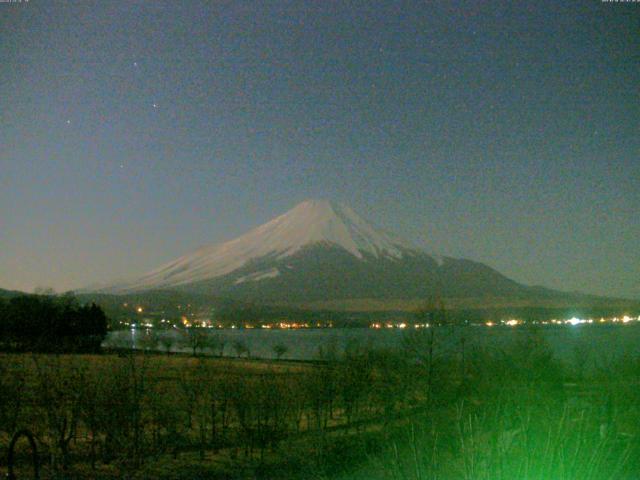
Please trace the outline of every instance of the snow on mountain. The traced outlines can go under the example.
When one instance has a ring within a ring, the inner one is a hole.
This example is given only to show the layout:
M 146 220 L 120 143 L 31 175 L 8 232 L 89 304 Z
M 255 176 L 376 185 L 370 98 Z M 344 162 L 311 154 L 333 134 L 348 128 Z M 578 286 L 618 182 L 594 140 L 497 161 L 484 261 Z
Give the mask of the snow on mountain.
M 104 293 L 129 293 L 159 290 L 211 296 L 245 302 L 303 306 L 315 305 L 319 308 L 333 308 L 343 302 L 356 301 L 355 305 L 373 305 L 377 302 L 419 300 L 436 296 L 454 299 L 513 299 L 517 302 L 530 301 L 552 301 L 566 297 L 560 292 L 526 286 L 508 278 L 487 265 L 469 260 L 428 254 L 405 241 L 372 226 L 347 206 L 327 201 L 309 200 L 265 224 L 231 241 L 204 247 L 177 259 L 133 281 L 94 290 Z
M 408 242 L 375 228 L 356 214 L 352 209 L 344 205 L 324 200 L 309 200 L 301 203 L 289 211 L 235 239 L 221 244 L 206 246 L 166 264 L 131 283 L 118 286 L 114 290 L 141 290 L 173 287 L 211 279 L 228 274 L 242 267 L 252 260 L 259 259 L 269 256 L 280 259 L 290 256 L 307 246 L 323 243 L 341 247 L 355 257 L 362 260 L 367 255 L 378 257 L 402 258 L 403 252 L 415 250 Z M 274 269 L 237 279 L 238 283 L 275 277 L 280 273 Z
M 280 271 L 276 268 L 272 268 L 265 271 L 261 271 L 248 275 L 244 275 L 235 280 L 234 284 L 237 285 L 247 281 L 255 281 L 269 278 L 273 278 L 280 275 Z

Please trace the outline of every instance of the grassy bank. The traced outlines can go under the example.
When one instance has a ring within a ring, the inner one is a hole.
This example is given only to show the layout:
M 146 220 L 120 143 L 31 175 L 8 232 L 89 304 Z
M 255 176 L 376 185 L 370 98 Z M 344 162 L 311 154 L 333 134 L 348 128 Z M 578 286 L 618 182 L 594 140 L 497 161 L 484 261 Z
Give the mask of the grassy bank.
M 446 327 L 411 333 L 398 351 L 375 351 L 356 344 L 339 353 L 326 345 L 315 364 L 154 354 L 56 355 L 4 355 L 0 356 L 0 448 L 5 452 L 13 432 L 27 427 L 36 436 L 43 478 L 251 478 L 436 479 L 631 479 L 640 477 L 640 361 L 630 357 L 596 369 L 584 370 L 585 354 L 576 350 L 573 363 L 558 363 L 536 330 L 521 342 L 504 349 L 467 350 L 463 342 L 453 347 L 446 342 Z M 18 444 L 17 468 L 26 473 L 30 469 L 24 440 Z M 0 468 L 6 471 L 6 455 L 2 456 Z

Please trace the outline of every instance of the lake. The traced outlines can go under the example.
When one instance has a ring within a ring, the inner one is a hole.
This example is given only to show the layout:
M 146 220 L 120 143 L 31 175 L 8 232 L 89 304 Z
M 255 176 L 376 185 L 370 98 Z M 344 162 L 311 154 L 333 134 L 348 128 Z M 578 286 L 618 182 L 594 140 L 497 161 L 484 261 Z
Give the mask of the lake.
M 275 329 L 225 329 L 205 330 L 212 335 L 217 335 L 225 341 L 224 356 L 235 356 L 233 342 L 240 340 L 249 348 L 252 357 L 275 358 L 273 347 L 280 343 L 288 348 L 283 358 L 299 360 L 310 360 L 317 357 L 318 349 L 333 344 L 338 351 L 343 351 L 348 344 L 357 344 L 378 348 L 397 348 L 402 346 L 403 338 L 412 332 L 407 329 L 327 328 L 287 330 Z M 570 362 L 574 361 L 577 350 L 587 352 L 600 364 L 605 364 L 624 354 L 640 355 L 640 324 L 635 322 L 630 324 L 539 326 L 539 331 L 546 339 L 558 358 Z M 463 340 L 468 347 L 503 348 L 525 338 L 529 328 L 522 326 L 511 327 L 507 326 L 466 326 L 453 329 L 442 327 L 436 333 L 444 346 L 453 348 Z M 105 346 L 122 345 L 124 341 L 133 342 L 138 349 L 145 330 L 138 330 L 110 332 L 104 343 Z M 189 351 L 174 344 L 173 351 Z M 179 331 L 168 331 L 175 335 L 177 341 L 180 335 Z

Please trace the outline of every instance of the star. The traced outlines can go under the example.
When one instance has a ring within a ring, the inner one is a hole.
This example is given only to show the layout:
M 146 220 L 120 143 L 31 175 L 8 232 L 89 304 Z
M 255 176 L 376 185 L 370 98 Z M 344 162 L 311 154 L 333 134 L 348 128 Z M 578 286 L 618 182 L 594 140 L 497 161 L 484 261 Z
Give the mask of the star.
M 154 109 L 157 109 L 158 107 L 159 106 L 155 103 L 152 104 L 152 105 Z
M 137 62 L 133 62 L 133 66 L 136 67 L 138 66 L 138 63 Z
M 69 120 L 66 120 L 66 122 L 69 126 L 71 124 L 71 120 L 67 119 Z

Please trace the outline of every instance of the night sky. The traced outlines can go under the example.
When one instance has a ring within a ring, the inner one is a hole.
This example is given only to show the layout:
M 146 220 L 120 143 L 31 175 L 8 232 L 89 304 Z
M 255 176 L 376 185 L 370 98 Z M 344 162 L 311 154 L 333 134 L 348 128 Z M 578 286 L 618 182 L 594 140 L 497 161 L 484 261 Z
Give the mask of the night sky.
M 0 288 L 30 290 L 39 285 L 64 290 L 141 274 L 200 245 L 231 239 L 312 197 L 343 201 L 369 220 L 433 252 L 485 262 L 517 281 L 570 290 L 640 299 L 640 3 L 603 3 L 599 0 L 515 2 L 376 2 L 318 1 L 274 2 L 120 1 L 72 2 L 33 0 L 0 5 Z

